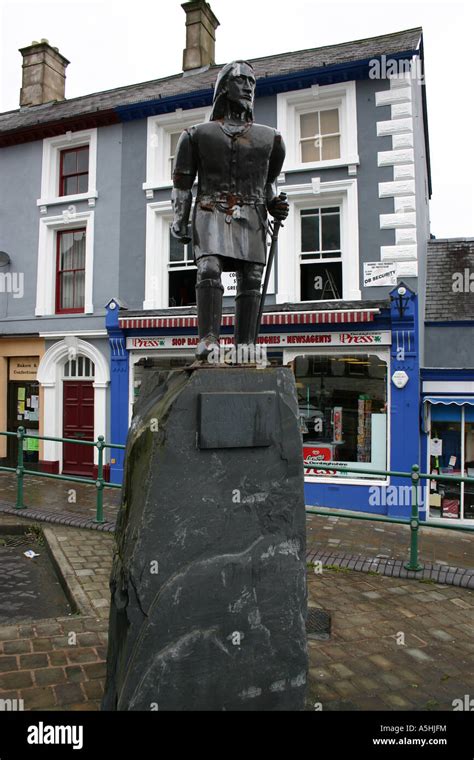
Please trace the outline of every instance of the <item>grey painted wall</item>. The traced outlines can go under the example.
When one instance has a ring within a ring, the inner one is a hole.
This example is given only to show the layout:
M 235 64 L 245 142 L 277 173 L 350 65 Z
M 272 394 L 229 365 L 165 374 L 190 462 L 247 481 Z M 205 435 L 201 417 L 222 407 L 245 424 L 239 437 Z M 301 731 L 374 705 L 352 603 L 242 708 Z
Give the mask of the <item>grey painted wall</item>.
M 23 274 L 24 296 L 16 299 L 11 293 L 0 293 L 0 315 L 2 332 L 29 331 L 29 326 L 25 328 L 22 323 L 24 318 L 33 315 L 36 301 L 36 286 L 39 222 L 39 210 L 35 202 L 40 197 L 41 181 L 42 142 L 39 141 L 0 149 L 0 250 L 7 252 L 11 258 L 11 265 L 0 269 L 0 271 Z M 17 327 L 15 319 L 21 319 Z
M 120 249 L 119 292 L 111 292 L 109 297 L 118 296 L 127 303 L 129 309 L 142 309 L 145 290 L 145 253 L 146 231 L 146 210 L 147 200 L 142 185 L 146 179 L 146 159 L 147 119 L 123 123 L 122 165 L 120 223 Z M 170 191 L 165 191 L 162 198 L 155 194 L 154 200 L 163 200 L 170 197 Z
M 463 325 L 454 325 L 444 326 L 431 324 L 425 325 L 425 354 L 423 367 L 432 368 L 469 368 L 474 367 L 474 323 Z

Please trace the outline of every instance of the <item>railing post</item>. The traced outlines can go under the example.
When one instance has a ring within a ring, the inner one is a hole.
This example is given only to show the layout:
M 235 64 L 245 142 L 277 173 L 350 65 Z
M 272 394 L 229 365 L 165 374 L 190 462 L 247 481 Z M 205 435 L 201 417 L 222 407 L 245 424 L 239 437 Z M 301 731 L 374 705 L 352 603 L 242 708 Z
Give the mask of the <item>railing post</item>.
M 95 444 L 98 450 L 98 474 L 96 482 L 97 493 L 96 504 L 96 515 L 95 522 L 100 523 L 104 523 L 103 508 L 103 492 L 104 488 L 103 465 L 104 441 L 104 436 L 99 436 L 97 442 Z
M 405 569 L 413 571 L 418 571 L 422 569 L 422 565 L 418 561 L 418 534 L 420 522 L 419 517 L 418 492 L 418 487 L 420 478 L 419 471 L 419 466 L 415 464 L 412 467 L 411 479 L 412 489 L 412 504 L 410 524 L 411 535 L 410 548 L 410 555 L 409 562 L 404 565 Z
M 17 430 L 18 449 L 17 466 L 16 470 L 17 480 L 17 485 L 16 508 L 19 509 L 25 508 L 23 490 L 24 468 L 24 458 L 23 443 L 25 436 L 25 428 L 21 426 Z

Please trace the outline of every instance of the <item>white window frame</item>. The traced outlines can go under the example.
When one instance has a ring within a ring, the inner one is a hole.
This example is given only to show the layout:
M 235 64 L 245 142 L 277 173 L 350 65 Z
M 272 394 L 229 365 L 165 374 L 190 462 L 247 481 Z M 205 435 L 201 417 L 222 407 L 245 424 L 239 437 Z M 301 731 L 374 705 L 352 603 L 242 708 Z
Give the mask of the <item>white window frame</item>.
M 37 204 L 40 208 L 41 213 L 47 213 L 47 205 L 62 204 L 69 204 L 86 200 L 93 207 L 98 196 L 96 185 L 97 165 L 97 128 L 75 132 L 68 131 L 63 135 L 43 139 L 43 146 L 41 192 L 41 197 L 37 200 Z M 84 146 L 89 146 L 89 158 L 88 191 L 83 193 L 59 196 L 60 162 L 60 152 L 64 150 Z
M 211 109 L 207 108 L 185 110 L 179 109 L 169 114 L 148 117 L 147 124 L 147 146 L 146 179 L 142 186 L 148 197 L 152 199 L 154 190 L 173 186 L 169 171 L 170 141 L 170 134 L 175 132 L 182 131 L 186 128 L 209 120 Z
M 63 314 L 57 315 L 63 318 L 92 314 L 94 310 L 93 303 L 94 230 L 94 211 L 79 212 L 69 215 L 40 218 L 39 233 L 37 288 L 35 316 L 48 316 L 56 314 L 56 261 L 57 257 L 56 232 L 81 227 L 86 228 L 84 311 L 76 314 Z
M 356 86 L 355 81 L 323 86 L 315 85 L 308 89 L 287 93 L 281 93 L 277 95 L 277 125 L 285 141 L 287 150 L 284 168 L 285 173 L 292 171 L 304 171 L 329 167 L 348 166 L 355 166 L 359 164 L 357 130 Z M 340 147 L 340 158 L 332 159 L 303 163 L 300 157 L 300 115 L 334 108 L 339 111 Z
M 341 210 L 341 236 L 343 295 L 341 299 L 334 300 L 335 304 L 345 301 L 357 301 L 361 299 L 359 263 L 358 200 L 357 179 L 352 179 L 324 182 L 316 180 L 308 184 L 279 186 L 279 190 L 287 193 L 290 206 L 289 216 L 280 232 L 278 264 L 278 284 L 277 303 L 300 302 L 300 267 L 301 235 L 300 210 L 317 207 L 339 206 Z
M 146 252 L 145 275 L 145 296 L 143 304 L 143 310 L 167 308 L 169 297 L 169 284 L 167 274 L 168 253 L 169 245 L 169 225 L 173 218 L 171 201 L 161 201 L 147 204 L 146 219 Z

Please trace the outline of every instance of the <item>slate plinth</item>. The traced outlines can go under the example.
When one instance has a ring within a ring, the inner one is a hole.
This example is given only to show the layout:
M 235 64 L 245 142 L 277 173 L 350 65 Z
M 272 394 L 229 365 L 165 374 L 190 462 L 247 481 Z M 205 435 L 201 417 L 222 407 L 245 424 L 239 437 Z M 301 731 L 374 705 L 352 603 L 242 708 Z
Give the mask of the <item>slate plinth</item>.
M 304 710 L 307 663 L 305 623 L 306 609 L 305 524 L 302 449 L 295 384 L 291 368 L 262 369 L 213 367 L 164 372 L 147 369 L 128 438 L 122 504 L 117 523 L 116 544 L 111 580 L 111 605 L 106 686 L 102 710 Z

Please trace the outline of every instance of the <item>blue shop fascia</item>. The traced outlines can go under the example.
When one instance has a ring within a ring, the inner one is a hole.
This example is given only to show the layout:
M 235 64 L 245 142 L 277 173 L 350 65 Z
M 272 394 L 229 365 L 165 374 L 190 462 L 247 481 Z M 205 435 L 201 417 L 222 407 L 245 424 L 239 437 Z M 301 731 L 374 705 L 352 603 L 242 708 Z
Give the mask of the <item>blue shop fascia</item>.
M 400 284 L 382 301 L 345 302 L 338 310 L 334 302 L 302 303 L 271 305 L 265 307 L 259 341 L 267 347 L 267 357 L 272 363 L 292 366 L 295 375 L 305 470 L 306 505 L 345 509 L 385 515 L 409 516 L 411 502 L 393 498 L 394 486 L 408 486 L 410 482 L 381 475 L 364 475 L 364 470 L 410 471 L 413 464 L 420 462 L 420 383 L 418 297 L 408 288 Z M 146 366 L 172 370 L 192 363 L 197 342 L 196 308 L 131 311 L 116 298 L 107 303 L 106 325 L 109 337 L 111 358 L 110 441 L 124 444 Z M 221 343 L 231 346 L 233 333 L 233 312 L 227 307 L 222 320 Z M 123 475 L 123 452 L 111 454 L 111 482 L 120 483 Z M 330 473 L 330 463 L 346 468 L 348 472 Z M 349 473 L 350 466 L 362 472 Z

